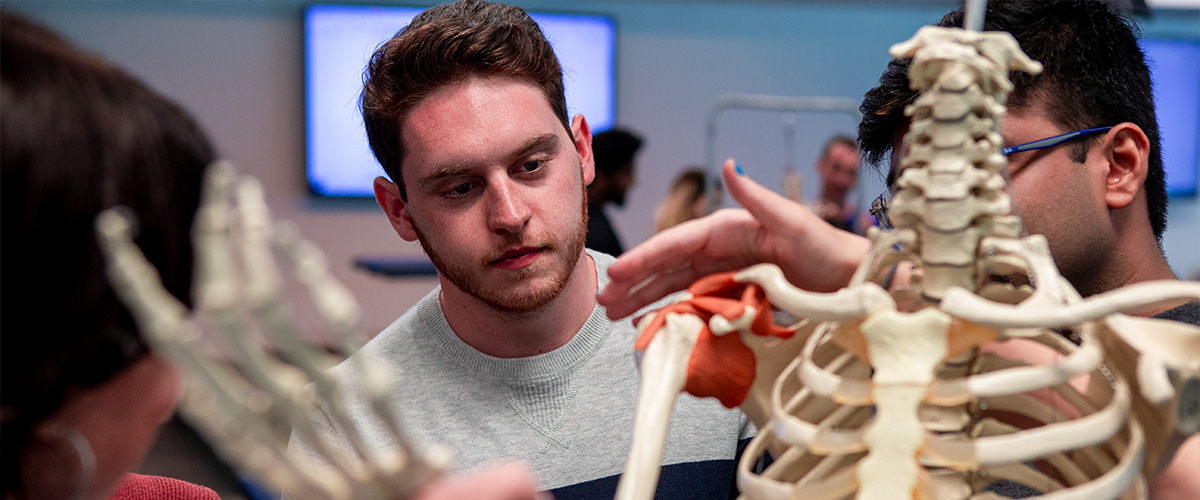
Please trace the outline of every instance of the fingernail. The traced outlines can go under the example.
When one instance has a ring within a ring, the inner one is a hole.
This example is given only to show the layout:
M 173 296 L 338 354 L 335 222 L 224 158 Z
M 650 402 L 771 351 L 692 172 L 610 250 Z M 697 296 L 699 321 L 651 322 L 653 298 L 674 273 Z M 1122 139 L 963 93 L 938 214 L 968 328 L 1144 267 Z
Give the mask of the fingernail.
M 742 168 L 739 163 L 735 162 L 735 166 L 736 172 L 739 175 L 744 175 L 744 172 Z

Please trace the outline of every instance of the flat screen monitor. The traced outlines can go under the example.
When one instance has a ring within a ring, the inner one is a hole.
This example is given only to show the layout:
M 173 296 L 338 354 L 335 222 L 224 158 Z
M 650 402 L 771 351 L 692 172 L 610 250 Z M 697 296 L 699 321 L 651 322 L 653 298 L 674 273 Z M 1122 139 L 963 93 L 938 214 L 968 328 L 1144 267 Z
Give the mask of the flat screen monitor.
M 1200 173 L 1200 40 L 1195 39 L 1147 38 L 1142 40 L 1142 46 L 1149 60 L 1161 140 L 1164 170 L 1166 175 L 1169 196 L 1194 196 L 1197 192 L 1197 178 Z
M 423 9 L 403 7 L 340 5 L 311 5 L 305 10 L 304 25 L 306 99 L 306 171 L 311 193 L 323 197 L 371 197 L 373 179 L 384 172 L 369 149 L 359 107 L 363 71 L 374 49 L 409 23 Z M 616 41 L 615 24 L 610 17 L 596 15 L 531 13 L 556 51 L 563 69 L 565 91 L 569 115 L 583 114 L 594 132 L 610 128 L 615 122 L 615 59 Z

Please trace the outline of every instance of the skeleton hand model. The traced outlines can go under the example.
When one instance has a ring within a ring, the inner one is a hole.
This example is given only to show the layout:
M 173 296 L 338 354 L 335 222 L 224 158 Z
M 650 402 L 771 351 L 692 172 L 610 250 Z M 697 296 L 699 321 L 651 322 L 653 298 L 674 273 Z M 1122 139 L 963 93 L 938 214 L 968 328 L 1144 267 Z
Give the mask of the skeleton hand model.
M 369 383 L 361 387 L 338 387 L 323 371 L 337 362 L 325 349 L 300 340 L 284 306 L 281 277 L 273 255 L 273 247 L 288 258 L 296 278 L 310 290 L 312 303 L 325 318 L 346 353 L 356 351 L 358 307 L 351 295 L 329 275 L 322 253 L 311 243 L 300 238 L 292 226 L 271 224 L 259 185 L 252 179 L 237 180 L 232 166 L 218 163 L 209 169 L 202 201 L 193 230 L 196 263 L 195 288 L 197 310 L 194 315 L 162 287 L 156 272 L 130 238 L 136 223 L 118 210 L 107 211 L 98 218 L 97 227 L 115 289 L 131 310 L 147 340 L 159 352 L 176 361 L 187 373 L 188 386 L 180 409 L 226 459 L 292 499 L 403 499 L 437 476 L 449 462 L 449 453 L 441 449 L 417 450 L 410 445 L 389 402 L 395 378 L 385 366 L 364 360 L 360 367 Z M 372 402 L 379 421 L 389 428 L 400 449 L 382 454 L 354 435 L 355 426 L 340 410 L 345 391 L 363 391 Z M 349 433 L 357 460 L 350 460 L 321 440 L 305 416 L 321 402 Z M 311 461 L 286 453 L 288 433 L 292 429 L 305 435 L 319 457 Z M 279 351 L 279 358 L 267 351 L 266 344 Z M 231 191 L 236 189 L 236 207 L 230 203 Z M 212 355 L 213 348 L 223 349 L 222 355 Z
M 989 489 L 1012 486 L 1053 499 L 1144 498 L 1147 483 L 1170 459 L 1181 440 L 1200 429 L 1200 328 L 1119 313 L 1182 299 L 1200 299 L 1200 284 L 1173 282 L 1139 284 L 1084 299 L 1059 275 L 1042 236 L 1021 237 L 1020 222 L 1012 213 L 1005 185 L 999 123 L 1009 89 L 1008 69 L 1037 73 L 1041 66 L 1024 55 L 1010 35 L 925 26 L 910 40 L 892 47 L 894 57 L 911 57 L 910 82 L 923 93 L 905 112 L 913 121 L 904 142 L 891 211 L 895 232 L 871 231 L 872 249 L 847 288 L 834 294 L 807 293 L 789 285 L 775 266 L 757 266 L 692 287 L 681 301 L 642 321 L 642 390 L 630 461 L 618 491 L 618 499 L 651 498 L 669 411 L 677 391 L 719 397 L 726 406 L 740 406 L 760 429 L 739 463 L 738 487 L 749 499 L 976 499 L 1001 498 Z M 911 282 L 887 291 L 872 280 L 897 264 L 912 267 Z M 770 303 L 802 320 L 785 330 L 770 323 Z M 1044 355 L 1042 361 L 1028 361 L 999 354 L 1019 351 Z M 775 461 L 760 474 L 750 468 L 765 453 Z

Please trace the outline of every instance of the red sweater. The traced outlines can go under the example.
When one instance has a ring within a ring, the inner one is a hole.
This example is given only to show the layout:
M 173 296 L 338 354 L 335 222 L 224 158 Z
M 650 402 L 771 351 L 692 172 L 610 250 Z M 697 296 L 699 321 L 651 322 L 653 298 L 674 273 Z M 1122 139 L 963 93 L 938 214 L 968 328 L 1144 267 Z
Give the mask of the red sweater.
M 108 500 L 220 500 L 219 496 L 211 489 L 176 479 L 156 476 L 151 476 L 129 473 L 122 480 Z

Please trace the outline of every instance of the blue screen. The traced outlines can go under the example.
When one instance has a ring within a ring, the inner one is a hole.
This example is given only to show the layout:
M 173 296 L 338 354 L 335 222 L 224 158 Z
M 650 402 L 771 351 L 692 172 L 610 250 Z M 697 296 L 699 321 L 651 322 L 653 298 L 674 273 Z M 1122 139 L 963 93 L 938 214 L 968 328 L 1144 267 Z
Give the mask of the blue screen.
M 423 9 L 415 8 L 342 5 L 312 5 L 305 12 L 305 54 L 307 177 L 311 191 L 318 196 L 343 197 L 368 197 L 373 195 L 372 182 L 384 172 L 369 150 L 358 102 L 365 66 L 376 47 L 393 36 Z M 554 48 L 564 70 L 564 84 L 569 116 L 584 114 L 592 131 L 600 131 L 612 127 L 615 117 L 615 25 L 607 16 L 530 13 Z
M 1194 196 L 1197 191 L 1197 178 L 1200 173 L 1200 40 L 1178 39 L 1148 39 L 1142 40 L 1142 46 L 1148 58 L 1154 89 L 1156 109 L 1162 144 L 1162 153 L 1168 191 L 1171 196 Z

